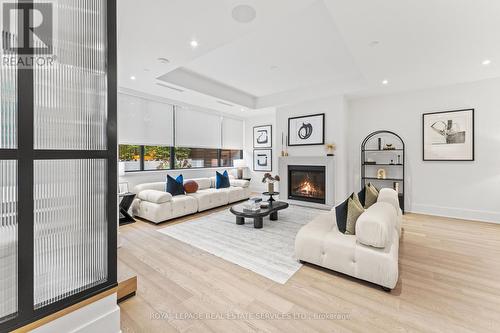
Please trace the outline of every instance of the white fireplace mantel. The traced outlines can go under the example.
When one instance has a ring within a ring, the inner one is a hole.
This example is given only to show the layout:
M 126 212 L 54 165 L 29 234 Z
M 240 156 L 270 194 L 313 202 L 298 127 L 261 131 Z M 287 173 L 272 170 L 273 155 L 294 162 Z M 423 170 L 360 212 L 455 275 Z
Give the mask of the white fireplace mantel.
M 335 156 L 287 156 L 285 157 L 279 157 L 279 174 L 281 179 L 280 182 L 280 193 L 279 197 L 281 201 L 285 201 L 291 204 L 323 209 L 330 209 L 334 207 L 335 203 Z M 325 176 L 326 182 L 325 186 L 326 192 L 325 204 L 294 200 L 288 198 L 288 165 L 307 166 L 325 166 Z

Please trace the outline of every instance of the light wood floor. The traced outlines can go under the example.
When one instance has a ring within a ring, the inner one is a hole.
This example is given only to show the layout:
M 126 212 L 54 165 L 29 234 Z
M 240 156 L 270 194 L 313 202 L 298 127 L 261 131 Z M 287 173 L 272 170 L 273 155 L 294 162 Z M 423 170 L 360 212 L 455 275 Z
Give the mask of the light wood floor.
M 134 274 L 138 276 L 138 295 L 120 304 L 122 332 L 352 332 L 500 332 L 500 225 L 409 214 L 404 217 L 404 230 L 400 246 L 400 277 L 396 288 L 390 293 L 383 292 L 379 287 L 330 271 L 307 265 L 303 267 L 283 286 L 257 274 L 155 231 L 169 225 L 168 223 L 158 226 L 141 221 L 121 228 L 122 247 L 118 251 L 119 265 L 118 270 L 121 277 Z M 292 320 L 258 320 L 265 313 L 274 314 L 287 313 L 305 316 L 317 313 L 348 313 L 348 320 Z M 194 318 L 184 320 L 168 317 L 168 313 L 195 316 L 199 314 L 239 314 L 250 318 L 238 320 L 198 320 Z M 180 224 L 201 215 L 173 221 Z

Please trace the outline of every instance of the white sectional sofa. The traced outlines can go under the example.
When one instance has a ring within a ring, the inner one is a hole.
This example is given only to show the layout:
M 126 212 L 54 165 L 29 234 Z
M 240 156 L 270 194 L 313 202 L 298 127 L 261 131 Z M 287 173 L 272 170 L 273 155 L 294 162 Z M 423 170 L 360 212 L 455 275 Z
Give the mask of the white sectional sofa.
M 134 190 L 137 196 L 132 206 L 132 211 L 134 215 L 155 223 L 160 223 L 168 220 L 225 205 L 242 200 L 248 199 L 251 193 L 249 187 L 249 182 L 245 180 L 234 179 L 231 175 L 230 180 L 231 187 L 219 189 L 215 189 L 215 177 L 211 178 L 203 178 L 191 179 L 198 184 L 198 192 L 189 194 L 174 196 L 165 191 L 166 183 L 164 182 L 147 183 L 136 186 Z
M 295 255 L 298 260 L 314 264 L 364 280 L 380 285 L 387 291 L 394 288 L 398 280 L 398 264 L 399 240 L 401 233 L 402 213 L 399 207 L 397 192 L 391 189 L 381 189 L 377 202 L 365 211 L 356 222 L 356 235 L 346 235 L 340 232 L 337 226 L 335 208 L 328 213 L 320 215 L 315 219 L 300 229 L 295 239 Z

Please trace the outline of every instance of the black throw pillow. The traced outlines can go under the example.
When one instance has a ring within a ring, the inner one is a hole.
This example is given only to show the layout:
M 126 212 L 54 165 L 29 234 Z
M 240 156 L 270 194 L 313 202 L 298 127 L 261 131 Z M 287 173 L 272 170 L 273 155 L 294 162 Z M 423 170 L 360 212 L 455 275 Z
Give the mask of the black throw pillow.
M 358 193 L 358 197 L 360 201 L 364 208 L 365 204 L 365 195 L 366 187 L 363 187 L 361 191 L 359 192 Z
M 167 175 L 167 186 L 166 191 L 172 195 L 173 196 L 180 195 L 184 195 L 185 193 L 183 183 L 183 176 L 181 175 L 177 177 L 177 179 L 172 178 L 170 175 Z
M 346 231 L 347 218 L 348 208 L 348 202 L 349 198 L 347 198 L 344 202 L 340 204 L 335 208 L 336 218 L 338 229 L 341 233 L 345 233 Z

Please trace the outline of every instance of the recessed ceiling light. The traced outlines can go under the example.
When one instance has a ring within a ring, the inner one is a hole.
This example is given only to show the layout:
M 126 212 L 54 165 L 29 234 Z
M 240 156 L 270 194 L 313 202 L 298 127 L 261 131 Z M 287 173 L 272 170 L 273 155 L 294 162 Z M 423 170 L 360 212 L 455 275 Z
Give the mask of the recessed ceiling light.
M 239 109 L 243 112 L 247 110 L 244 108 Z
M 379 45 L 380 43 L 380 41 L 376 40 L 372 41 L 369 43 L 369 46 L 374 47 Z
M 168 64 L 170 62 L 169 59 L 163 57 L 159 57 L 161 58 L 158 58 L 158 61 L 163 64 Z
M 271 67 L 270 65 L 270 70 L 277 70 L 278 68 L 278 66 L 276 65 L 272 65 Z
M 131 76 L 130 79 L 132 80 L 136 80 L 136 77 L 135 76 Z
M 194 40 L 191 40 L 190 44 L 192 48 L 197 48 L 199 44 L 198 41 L 197 41 L 193 39 Z
M 248 23 L 252 21 L 256 18 L 256 10 L 252 7 L 248 5 L 238 5 L 233 8 L 232 12 L 232 16 L 234 20 L 240 23 Z
M 150 72 L 150 69 L 146 68 L 145 67 L 144 72 Z
M 384 85 L 388 85 L 389 81 L 386 79 L 382 81 L 383 86 Z
M 483 61 L 482 64 L 482 65 L 487 66 L 491 64 L 491 60 L 487 59 Z

